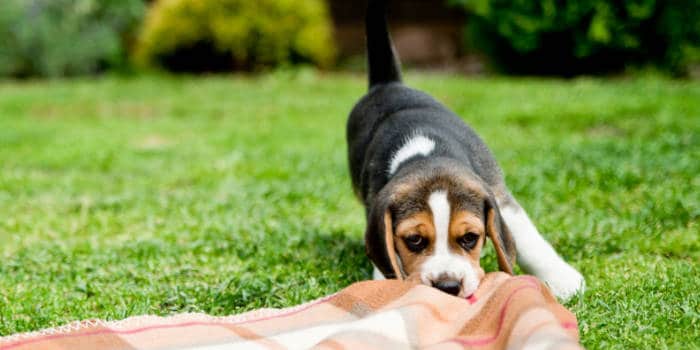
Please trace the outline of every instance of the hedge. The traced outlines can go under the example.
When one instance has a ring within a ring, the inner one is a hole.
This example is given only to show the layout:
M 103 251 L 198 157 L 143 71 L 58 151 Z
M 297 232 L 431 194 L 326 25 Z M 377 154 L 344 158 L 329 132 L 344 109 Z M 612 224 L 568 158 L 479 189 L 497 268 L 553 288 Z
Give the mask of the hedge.
M 125 47 L 133 30 L 136 28 L 145 12 L 145 6 L 142 0 L 1 0 L 0 8 L 0 76 L 19 77 L 44 76 L 53 77 L 95 73 L 110 68 L 123 66 L 128 56 Z
M 325 1 L 321 0 L 171 0 L 159 0 L 151 7 L 139 36 L 135 59 L 139 64 L 147 66 L 159 66 L 178 71 L 222 71 L 234 69 L 254 70 L 265 67 L 291 63 L 309 63 L 324 67 L 331 65 L 335 57 L 335 48 L 333 44 L 331 23 Z
M 487 53 L 500 68 L 507 72 L 533 74 L 557 74 L 568 75 L 617 71 L 631 64 L 640 66 L 653 65 L 677 74 L 683 74 L 690 63 L 700 58 L 700 0 L 593 0 L 571 1 L 549 0 L 536 1 L 524 0 L 448 0 L 452 4 L 461 7 L 470 14 L 468 29 L 469 43 Z

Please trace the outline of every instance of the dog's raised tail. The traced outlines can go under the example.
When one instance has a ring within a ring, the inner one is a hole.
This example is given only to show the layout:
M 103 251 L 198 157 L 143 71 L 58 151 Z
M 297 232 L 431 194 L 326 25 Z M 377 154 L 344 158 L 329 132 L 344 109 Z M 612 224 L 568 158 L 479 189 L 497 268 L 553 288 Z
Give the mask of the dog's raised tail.
M 368 0 L 366 19 L 366 31 L 369 79 L 369 87 L 371 88 L 376 85 L 401 81 L 400 65 L 394 49 L 388 28 L 387 20 L 386 16 L 387 12 L 387 0 Z

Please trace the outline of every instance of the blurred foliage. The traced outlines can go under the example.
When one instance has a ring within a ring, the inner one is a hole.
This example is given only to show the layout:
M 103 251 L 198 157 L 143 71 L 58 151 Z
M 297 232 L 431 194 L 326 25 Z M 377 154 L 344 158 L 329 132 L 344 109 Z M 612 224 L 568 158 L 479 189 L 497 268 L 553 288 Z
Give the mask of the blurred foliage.
M 131 31 L 140 21 L 145 11 L 145 6 L 142 0 L 1 0 L 0 8 L 0 76 L 20 77 L 39 76 L 53 77 L 95 73 L 108 68 L 112 68 L 125 64 L 127 55 L 124 44 L 129 38 Z
M 537 1 L 523 0 L 447 0 L 452 4 L 463 8 L 472 15 L 469 21 L 467 33 L 471 43 L 491 56 L 499 68 L 512 73 L 573 75 L 583 73 L 595 73 L 620 70 L 629 64 L 644 65 L 651 64 L 677 74 L 683 74 L 690 61 L 700 59 L 700 0 L 596 0 L 574 1 L 548 0 Z
M 235 69 L 253 70 L 263 67 L 291 63 L 310 63 L 323 67 L 333 64 L 336 52 L 332 39 L 332 27 L 325 1 L 319 0 L 260 0 L 256 1 L 242 0 L 161 0 L 154 3 L 148 14 L 143 28 L 139 36 L 135 57 L 137 63 L 148 66 L 160 66 L 177 71 L 221 71 Z

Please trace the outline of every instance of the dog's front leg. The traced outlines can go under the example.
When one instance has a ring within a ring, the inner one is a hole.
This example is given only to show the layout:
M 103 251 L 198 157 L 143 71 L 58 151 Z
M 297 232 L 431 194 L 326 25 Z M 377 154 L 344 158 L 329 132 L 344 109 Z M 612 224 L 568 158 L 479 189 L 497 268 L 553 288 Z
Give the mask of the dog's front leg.
M 582 275 L 574 268 L 564 261 L 538 231 L 523 208 L 514 199 L 510 198 L 504 203 L 499 205 L 503 219 L 510 230 L 516 245 L 518 264 L 528 273 L 533 274 L 545 282 L 556 296 L 564 301 L 568 300 L 576 294 L 583 291 L 585 287 L 585 281 Z
M 387 279 L 385 277 L 377 267 L 373 265 L 373 280 L 383 280 Z

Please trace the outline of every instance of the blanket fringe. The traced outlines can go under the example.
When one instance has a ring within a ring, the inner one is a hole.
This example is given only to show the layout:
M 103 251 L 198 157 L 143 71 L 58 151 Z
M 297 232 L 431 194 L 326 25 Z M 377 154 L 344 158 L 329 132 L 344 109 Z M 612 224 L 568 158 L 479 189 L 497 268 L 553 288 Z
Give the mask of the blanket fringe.
M 122 320 L 108 321 L 95 319 L 76 321 L 60 326 L 0 337 L 0 346 L 28 339 L 49 336 L 63 335 L 77 332 L 86 329 L 100 327 L 116 332 L 122 332 L 150 326 L 156 323 L 160 325 L 176 325 L 185 322 L 199 322 L 229 324 L 235 324 L 294 313 L 334 298 L 338 294 L 336 293 L 295 306 L 284 308 L 266 308 L 254 310 L 235 315 L 223 316 L 213 316 L 201 313 L 184 313 L 167 316 L 146 315 L 134 316 Z

